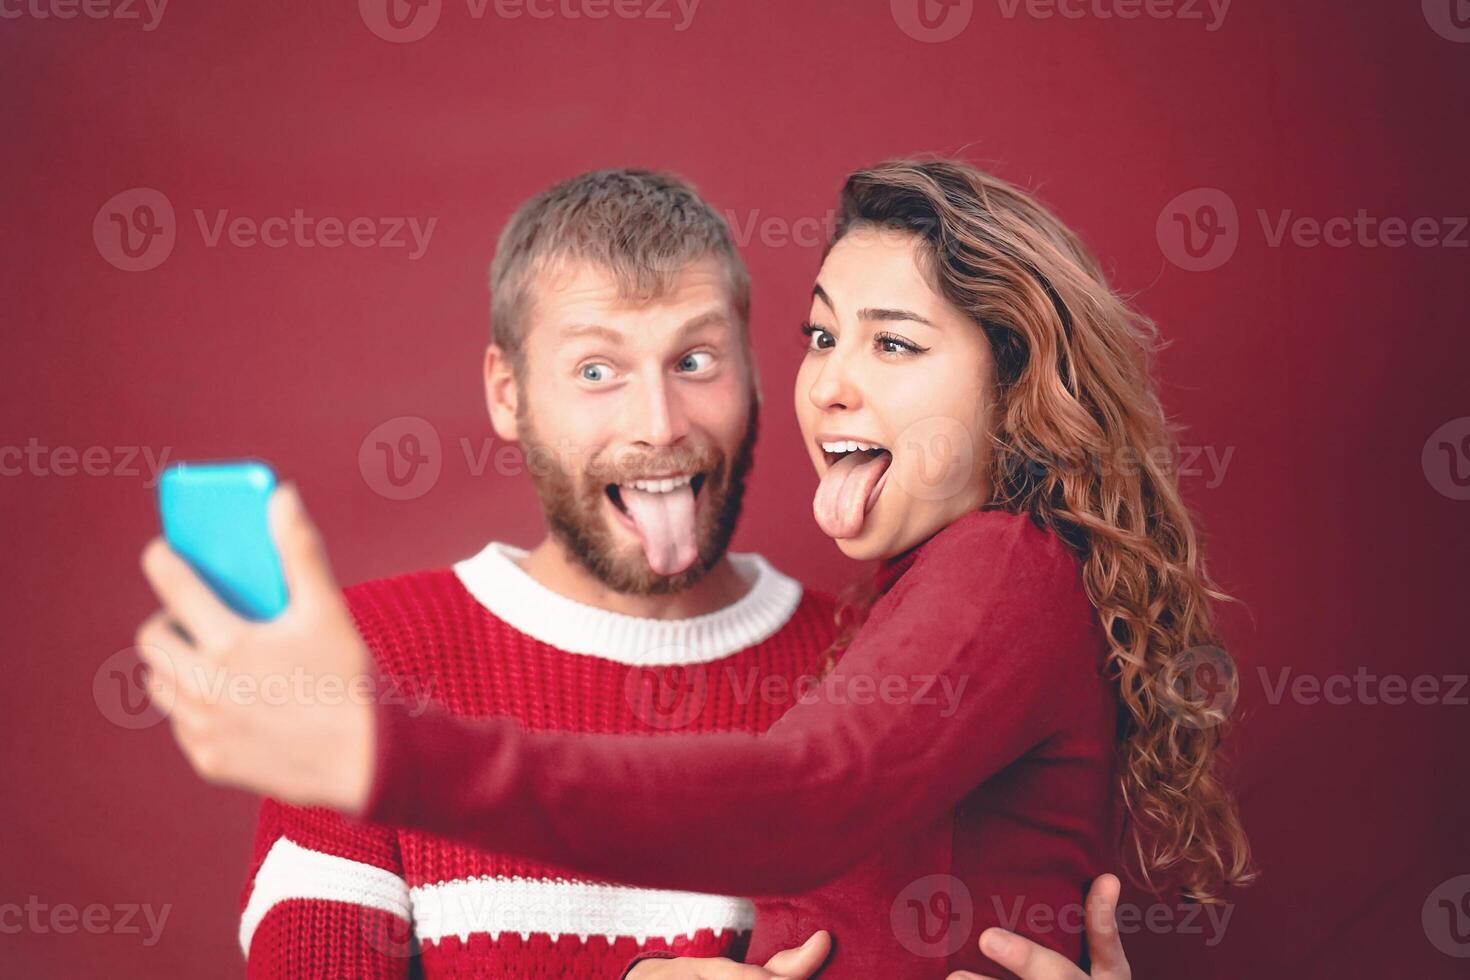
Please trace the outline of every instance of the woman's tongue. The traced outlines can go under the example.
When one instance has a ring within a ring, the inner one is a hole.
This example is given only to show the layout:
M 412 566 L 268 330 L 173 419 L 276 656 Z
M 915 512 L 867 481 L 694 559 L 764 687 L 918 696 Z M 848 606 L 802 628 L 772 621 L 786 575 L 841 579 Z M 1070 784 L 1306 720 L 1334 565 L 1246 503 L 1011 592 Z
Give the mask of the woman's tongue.
M 872 492 L 892 461 L 892 455 L 885 451 L 870 455 L 863 452 L 851 452 L 837 461 L 823 476 L 813 501 L 814 516 L 824 533 L 833 538 L 845 538 L 854 537 L 861 533 L 867 511 L 876 498 Z
M 641 538 L 648 564 L 655 573 L 662 575 L 676 574 L 691 566 L 699 554 L 695 537 L 695 499 L 692 486 L 687 485 L 665 493 L 650 492 L 624 486 L 620 490 L 621 498 Z

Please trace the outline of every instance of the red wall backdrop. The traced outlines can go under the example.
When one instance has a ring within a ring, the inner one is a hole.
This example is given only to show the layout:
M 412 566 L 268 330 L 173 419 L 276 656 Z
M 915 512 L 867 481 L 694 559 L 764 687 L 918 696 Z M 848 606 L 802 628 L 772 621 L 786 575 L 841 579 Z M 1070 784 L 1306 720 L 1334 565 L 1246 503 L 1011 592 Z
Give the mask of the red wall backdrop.
M 1461 977 L 1470 966 L 1465 697 L 1470 440 L 1465 329 L 1469 49 L 1464 0 L 1352 5 L 1324 0 L 1238 3 L 962 0 L 921 20 L 915 0 L 763 3 L 566 0 L 433 0 L 399 30 L 376 3 L 170 3 L 159 18 L 144 5 L 3 0 L 0 4 L 1 280 L 0 485 L 4 827 L 0 840 L 0 975 L 226 976 L 242 971 L 233 933 L 256 802 L 195 781 L 161 725 L 133 730 L 109 670 L 152 605 L 135 560 L 155 524 L 148 459 L 260 455 L 300 482 L 345 582 L 450 562 L 495 536 L 528 545 L 540 529 L 529 480 L 497 465 L 477 373 L 487 329 L 486 267 L 497 232 L 514 204 L 566 174 L 608 165 L 651 165 L 687 174 L 734 220 L 752 270 L 767 413 L 748 510 L 737 541 L 818 587 L 835 588 L 855 573 L 810 519 L 811 476 L 787 404 L 820 234 L 845 171 L 887 156 L 927 151 L 963 155 L 1035 190 L 1081 232 L 1172 342 L 1159 363 L 1168 409 L 1185 426 L 1185 492 L 1202 517 L 1218 579 L 1244 602 L 1224 615 L 1245 688 L 1236 714 L 1240 793 L 1265 876 L 1236 903 L 1222 939 L 1170 909 L 1127 940 L 1140 977 Z M 438 473 L 400 501 L 370 447 L 415 425 Z M 149 248 L 130 259 L 110 215 L 144 219 L 153 206 Z M 1400 705 L 1387 675 L 1434 679 Z M 425 250 L 394 223 L 434 221 Z M 1334 703 L 1280 683 L 1327 684 Z M 169 917 L 154 938 L 143 908 Z

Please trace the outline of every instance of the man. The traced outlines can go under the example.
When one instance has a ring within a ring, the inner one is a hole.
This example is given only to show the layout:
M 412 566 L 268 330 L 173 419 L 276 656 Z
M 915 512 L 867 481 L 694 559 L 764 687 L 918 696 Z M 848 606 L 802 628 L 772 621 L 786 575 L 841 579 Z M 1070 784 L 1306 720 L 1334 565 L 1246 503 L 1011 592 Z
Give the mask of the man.
M 763 731 L 787 708 L 834 638 L 833 602 L 803 589 L 756 555 L 729 555 L 757 430 L 759 395 L 748 337 L 749 279 L 723 219 L 687 185 L 667 175 L 604 170 L 565 181 L 518 209 L 500 239 L 491 272 L 493 337 L 484 362 L 487 405 L 498 436 L 522 443 L 546 519 L 547 535 L 529 552 L 494 542 L 452 569 L 415 573 L 338 591 L 317 537 L 293 488 L 279 493 L 271 515 L 293 602 L 282 618 L 250 625 L 234 617 L 160 540 L 145 550 L 144 568 L 164 606 L 137 635 L 181 745 L 201 774 L 229 783 L 237 765 L 302 775 L 288 751 L 249 761 L 247 711 L 209 696 L 215 671 L 265 678 L 313 661 L 306 651 L 367 649 L 388 685 L 375 696 L 425 692 L 462 715 L 510 715 L 529 728 L 576 732 Z M 239 935 L 251 975 L 406 976 L 414 953 L 426 975 L 615 977 L 644 953 L 678 954 L 682 959 L 639 965 L 636 975 L 713 976 L 721 969 L 807 977 L 827 955 L 825 934 L 761 967 L 735 965 L 753 919 L 749 903 L 739 898 L 631 888 L 405 831 L 360 825 L 326 810 L 291 806 L 289 800 L 264 802 Z M 250 705 L 308 746 L 350 730 L 362 738 L 338 743 L 332 772 L 309 772 L 312 782 L 361 790 L 371 778 L 370 729 L 315 726 L 320 704 Z

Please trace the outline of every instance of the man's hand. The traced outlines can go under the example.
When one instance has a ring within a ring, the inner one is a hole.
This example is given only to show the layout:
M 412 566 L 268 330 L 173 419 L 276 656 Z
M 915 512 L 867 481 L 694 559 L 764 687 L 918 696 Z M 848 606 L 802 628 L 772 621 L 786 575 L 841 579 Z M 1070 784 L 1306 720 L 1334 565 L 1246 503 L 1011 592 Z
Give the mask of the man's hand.
M 370 653 L 360 638 L 330 570 L 322 543 L 293 485 L 278 488 L 270 501 L 271 532 L 281 558 L 290 604 L 277 619 L 264 623 L 248 621 L 227 608 L 189 566 L 159 537 L 149 543 L 142 554 L 142 567 L 163 608 L 141 624 L 135 640 L 151 673 L 149 696 L 169 715 L 176 740 L 196 772 L 208 781 L 239 787 L 297 805 L 323 805 L 354 813 L 363 808 L 372 784 L 374 678 Z
M 625 980 L 807 980 L 826 960 L 830 952 L 830 935 L 824 930 L 813 934 L 802 946 L 777 953 L 762 966 L 738 963 L 724 958 L 684 958 L 643 960 L 625 974 Z
M 1100 876 L 1090 888 L 1086 901 L 1086 936 L 1092 962 L 1091 980 L 1131 980 L 1131 970 L 1124 954 L 1115 919 L 1115 911 L 1121 887 L 1119 879 L 1110 874 Z M 988 958 L 1012 971 L 1023 980 L 1088 980 L 1088 976 L 1069 960 L 1026 939 L 999 928 L 986 929 L 980 938 L 980 949 Z M 956 971 L 947 980 L 981 980 L 980 975 L 965 971 Z

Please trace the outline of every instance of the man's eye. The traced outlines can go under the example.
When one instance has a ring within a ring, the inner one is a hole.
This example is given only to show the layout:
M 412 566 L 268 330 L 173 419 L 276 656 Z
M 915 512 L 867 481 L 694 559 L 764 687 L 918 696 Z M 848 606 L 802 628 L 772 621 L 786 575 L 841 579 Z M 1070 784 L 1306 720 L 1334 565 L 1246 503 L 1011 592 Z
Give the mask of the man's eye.
M 714 354 L 705 351 L 687 353 L 679 362 L 678 367 L 681 372 L 690 373 L 697 373 L 710 367 L 714 360 Z
M 585 365 L 579 370 L 582 379 L 594 382 L 604 381 L 611 377 L 611 368 L 606 364 L 598 362 Z

